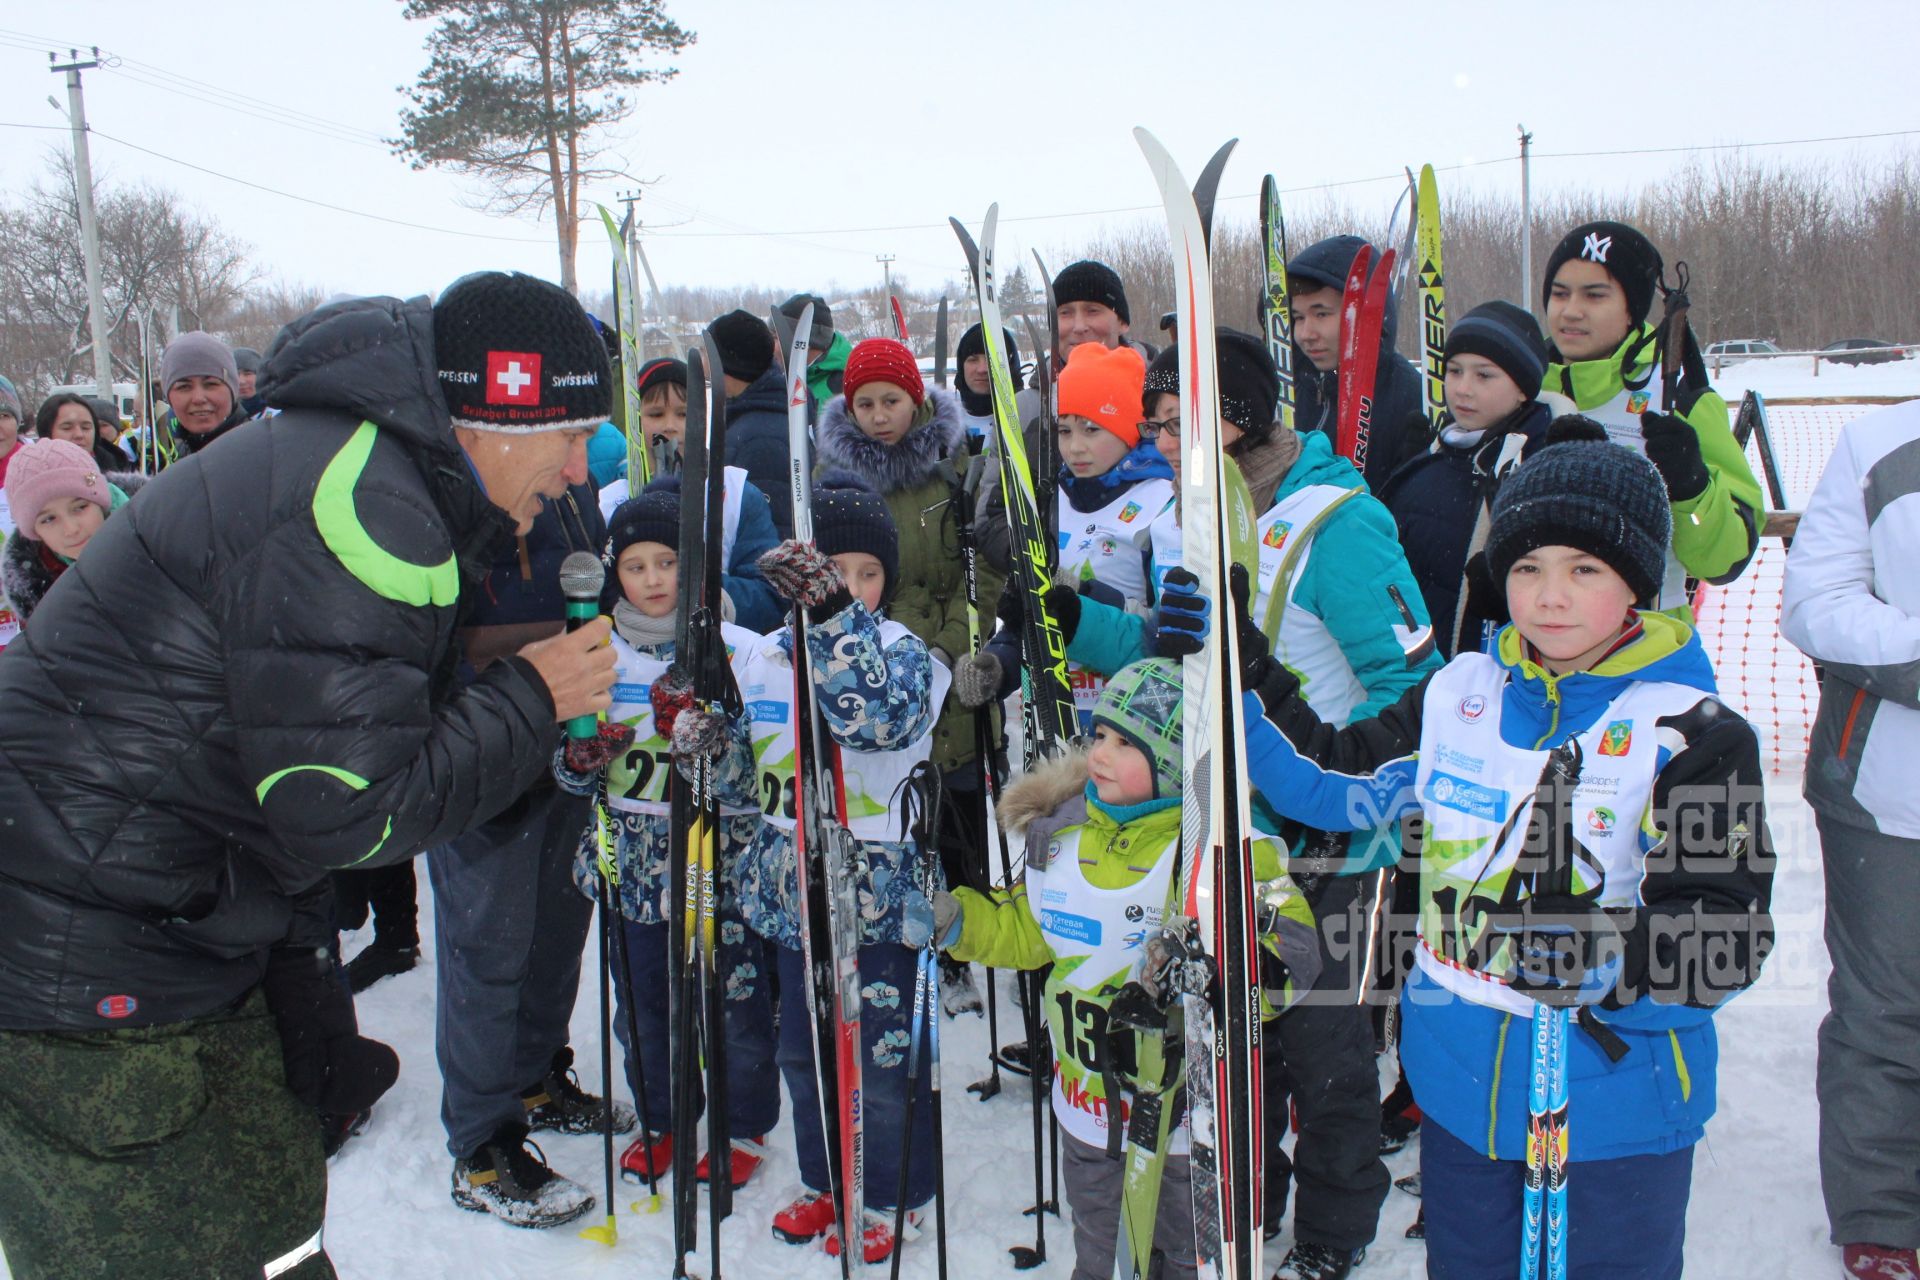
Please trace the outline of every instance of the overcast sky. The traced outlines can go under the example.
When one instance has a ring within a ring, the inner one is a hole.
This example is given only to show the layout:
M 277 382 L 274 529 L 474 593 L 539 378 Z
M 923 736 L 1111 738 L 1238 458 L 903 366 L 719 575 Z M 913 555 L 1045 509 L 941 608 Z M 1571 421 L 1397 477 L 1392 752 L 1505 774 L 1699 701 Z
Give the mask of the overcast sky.
M 1609 0 L 1605 3 L 1314 3 L 1274 0 L 1076 3 L 886 0 L 669 0 L 669 13 L 699 35 L 672 82 L 646 88 L 611 148 L 646 187 L 647 252 L 662 283 L 856 285 L 879 278 L 878 253 L 895 254 L 895 274 L 929 285 L 962 272 L 947 215 L 977 224 L 989 200 L 1002 204 L 1002 257 L 1037 247 L 1058 265 L 1105 222 L 1133 222 L 1157 197 L 1130 127 L 1153 128 L 1192 177 L 1219 141 L 1242 139 L 1222 187 L 1221 219 L 1251 218 L 1262 173 L 1273 170 L 1284 187 L 1319 188 L 1419 166 L 1483 162 L 1517 154 L 1516 123 L 1535 132 L 1534 188 L 1623 189 L 1684 162 L 1682 154 L 1550 159 L 1552 153 L 1693 146 L 1920 129 L 1911 58 L 1920 44 L 1920 5 Z M 0 3 L 0 125 L 0 143 L 0 181 L 16 192 L 43 174 L 47 148 L 69 145 L 47 94 L 66 100 L 45 50 L 96 44 L 119 64 L 86 74 L 96 176 L 166 184 L 252 246 L 256 260 L 282 278 L 347 292 L 432 293 L 468 269 L 513 268 L 558 278 L 551 225 L 473 213 L 470 188 L 448 174 L 412 171 L 378 141 L 396 132 L 402 93 L 424 63 L 425 26 L 402 20 L 400 0 L 196 0 L 168 5 L 139 0 Z M 1751 154 L 1798 160 L 1920 152 L 1916 136 L 1769 148 Z M 1468 183 L 1518 192 L 1518 164 L 1497 162 L 1442 175 L 1442 190 Z M 581 281 L 601 289 L 609 268 L 605 236 L 589 226 L 581 234 Z M 1337 195 L 1385 220 L 1398 179 L 1338 188 Z M 215 174 L 431 229 L 394 226 L 247 187 Z M 625 181 L 588 194 L 612 204 Z

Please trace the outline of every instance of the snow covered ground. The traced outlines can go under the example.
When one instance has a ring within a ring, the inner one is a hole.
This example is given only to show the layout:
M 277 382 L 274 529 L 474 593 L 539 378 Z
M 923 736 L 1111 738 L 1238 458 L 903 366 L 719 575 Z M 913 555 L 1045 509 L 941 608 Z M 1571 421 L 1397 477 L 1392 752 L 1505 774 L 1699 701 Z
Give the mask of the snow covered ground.
M 1822 885 L 1818 839 L 1798 786 L 1804 748 L 1773 704 L 1811 705 L 1810 678 L 1796 656 L 1764 633 L 1777 623 L 1778 566 L 1750 574 L 1703 611 L 1703 626 L 1726 685 L 1739 685 L 1755 718 L 1788 729 L 1770 744 L 1781 770 L 1769 779 L 1770 821 L 1779 863 L 1773 906 L 1780 939 L 1759 984 L 1720 1013 L 1719 1111 L 1698 1153 L 1689 1221 L 1688 1273 L 1704 1277 L 1838 1275 L 1819 1193 L 1813 1089 L 1816 1028 L 1825 1008 L 1826 953 L 1821 936 Z M 342 1277 L 484 1280 L 547 1277 L 667 1276 L 671 1268 L 668 1218 L 633 1211 L 640 1196 L 623 1183 L 619 1192 L 619 1241 L 612 1249 L 579 1238 L 571 1227 L 544 1233 L 513 1230 L 451 1206 L 433 1049 L 434 995 L 430 909 L 424 912 L 426 959 L 417 971 L 379 984 L 358 1001 L 364 1029 L 400 1051 L 403 1071 L 365 1135 L 352 1141 L 332 1165 L 326 1242 Z M 1024 1081 L 1008 1076 L 1002 1095 L 982 1104 L 964 1090 L 985 1071 L 985 1020 L 969 1017 L 942 1023 L 950 1275 L 969 1278 L 1013 1275 L 1006 1246 L 1031 1241 L 1029 1117 Z M 768 1166 L 738 1200 L 723 1237 L 724 1273 L 742 1280 L 827 1280 L 838 1265 L 816 1250 L 782 1245 L 768 1234 L 769 1217 L 799 1187 L 790 1128 L 783 1121 Z M 1920 395 L 1920 362 L 1858 368 L 1824 365 L 1818 378 L 1783 361 L 1732 366 L 1720 379 L 1729 401 L 1750 385 L 1771 396 Z M 1418 1202 L 1396 1190 L 1390 1193 L 1363 1277 L 1398 1280 L 1424 1275 L 1423 1248 L 1402 1238 Z M 549 1136 L 541 1143 L 554 1167 L 599 1190 L 602 1165 L 597 1138 Z M 572 1023 L 585 1085 L 598 1090 L 597 989 L 590 979 L 582 988 Z M 1028 1275 L 1061 1280 L 1072 1272 L 1069 1224 L 1048 1220 L 1049 1262 Z M 929 1234 L 905 1252 L 904 1276 L 935 1276 Z M 1815 452 L 1788 485 L 1797 506 L 1817 469 L 1820 444 L 1810 437 L 1798 443 Z M 1825 437 L 1852 413 L 1835 409 L 1806 428 Z M 1388 1161 L 1395 1178 L 1416 1169 L 1418 1150 L 1411 1148 Z M 1002 993 L 1003 1039 L 1013 1039 L 1010 991 Z M 367 939 L 348 937 L 349 955 Z

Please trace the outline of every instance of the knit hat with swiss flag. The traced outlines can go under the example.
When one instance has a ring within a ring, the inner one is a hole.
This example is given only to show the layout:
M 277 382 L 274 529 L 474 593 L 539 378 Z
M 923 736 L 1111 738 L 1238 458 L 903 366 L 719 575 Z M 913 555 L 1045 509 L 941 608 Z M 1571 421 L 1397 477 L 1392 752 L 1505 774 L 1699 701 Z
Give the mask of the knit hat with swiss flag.
M 479 272 L 460 278 L 442 294 L 433 307 L 435 355 L 442 392 L 455 427 L 516 434 L 595 427 L 609 419 L 612 406 L 612 377 L 604 344 L 577 300 L 556 285 L 521 273 Z

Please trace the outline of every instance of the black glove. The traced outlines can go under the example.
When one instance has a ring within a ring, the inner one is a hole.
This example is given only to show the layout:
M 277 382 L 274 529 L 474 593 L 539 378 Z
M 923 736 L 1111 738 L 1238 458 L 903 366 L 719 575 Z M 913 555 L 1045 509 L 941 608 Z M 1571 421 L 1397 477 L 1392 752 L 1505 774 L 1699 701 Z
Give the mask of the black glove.
M 1174 568 L 1163 577 L 1156 622 L 1156 654 L 1161 657 L 1182 658 L 1199 651 L 1212 626 L 1210 601 L 1201 593 L 1197 577 L 1183 568 Z M 1249 602 L 1250 583 L 1246 568 L 1236 564 L 1230 568 L 1229 581 L 1232 594 L 1242 689 L 1252 689 L 1265 677 L 1270 651 L 1269 640 L 1252 620 Z
M 1065 644 L 1071 644 L 1076 634 L 1081 615 L 1081 598 L 1078 592 L 1065 586 L 1055 586 L 1048 589 L 1044 598 L 1047 611 L 1053 618 Z
M 1025 623 L 1025 593 L 1015 576 L 1008 577 L 995 609 L 996 616 L 1010 633 L 1019 634 Z
M 1651 411 L 1641 414 L 1641 428 L 1646 454 L 1659 471 L 1666 485 L 1670 503 L 1679 503 L 1695 499 L 1708 488 L 1710 475 L 1703 459 L 1698 435 L 1691 425 L 1677 416 Z
M 1489 917 L 1488 924 L 1496 937 L 1504 936 L 1511 942 L 1513 967 L 1506 981 L 1515 990 L 1544 1005 L 1568 1008 L 1596 1004 L 1605 999 L 1620 979 L 1624 963 L 1625 942 L 1614 916 L 1587 897 L 1569 894 L 1546 894 L 1523 901 L 1515 914 Z

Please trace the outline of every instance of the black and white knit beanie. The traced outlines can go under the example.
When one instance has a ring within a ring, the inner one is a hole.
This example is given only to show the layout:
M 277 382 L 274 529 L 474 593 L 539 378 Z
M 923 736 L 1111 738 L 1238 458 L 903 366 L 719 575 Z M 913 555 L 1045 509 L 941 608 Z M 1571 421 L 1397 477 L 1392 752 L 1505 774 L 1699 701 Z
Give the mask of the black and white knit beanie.
M 605 347 L 584 309 L 573 296 L 554 284 L 521 273 L 479 272 L 460 278 L 443 293 L 433 307 L 434 343 L 439 380 L 454 426 L 500 433 L 521 434 L 595 427 L 611 418 L 613 381 Z

